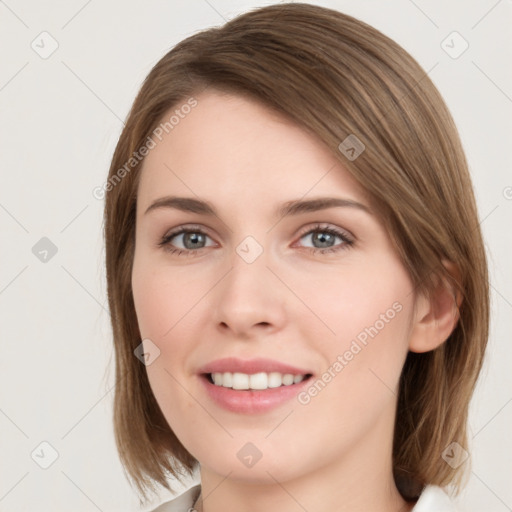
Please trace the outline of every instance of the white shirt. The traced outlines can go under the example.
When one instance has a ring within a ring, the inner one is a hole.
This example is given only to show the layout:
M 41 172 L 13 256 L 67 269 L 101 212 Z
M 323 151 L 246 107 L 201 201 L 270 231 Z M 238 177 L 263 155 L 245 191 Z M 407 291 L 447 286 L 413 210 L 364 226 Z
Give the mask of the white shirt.
M 427 486 L 422 493 L 412 511 L 413 512 L 457 512 L 457 508 L 446 492 L 441 487 L 435 486 Z M 159 506 L 151 512 L 194 512 L 193 506 L 201 491 L 201 487 L 199 484 L 194 486 L 176 498 Z

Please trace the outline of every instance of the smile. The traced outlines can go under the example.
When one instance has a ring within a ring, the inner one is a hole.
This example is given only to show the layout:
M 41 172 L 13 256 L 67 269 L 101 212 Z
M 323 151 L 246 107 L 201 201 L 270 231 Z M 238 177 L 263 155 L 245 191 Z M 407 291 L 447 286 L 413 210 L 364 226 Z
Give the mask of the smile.
M 217 386 L 239 390 L 264 390 L 272 388 L 278 388 L 282 386 L 289 386 L 302 382 L 308 375 L 274 372 L 267 373 L 263 372 L 252 374 L 233 372 L 217 372 L 209 374 L 210 382 Z

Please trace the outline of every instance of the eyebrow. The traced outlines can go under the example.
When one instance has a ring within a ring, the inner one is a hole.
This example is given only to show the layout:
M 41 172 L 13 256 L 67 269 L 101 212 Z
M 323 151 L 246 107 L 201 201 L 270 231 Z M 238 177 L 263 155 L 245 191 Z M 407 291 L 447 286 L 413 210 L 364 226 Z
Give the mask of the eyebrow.
M 349 207 L 361 210 L 371 215 L 374 215 L 368 206 L 351 199 L 332 197 L 322 197 L 306 200 L 292 200 L 284 203 L 276 210 L 275 214 L 281 217 L 297 215 L 310 212 L 314 212 L 335 207 Z M 218 216 L 216 209 L 209 202 L 189 197 L 166 196 L 156 200 L 145 210 L 144 216 L 153 210 L 169 208 L 186 212 L 200 214 L 210 216 Z

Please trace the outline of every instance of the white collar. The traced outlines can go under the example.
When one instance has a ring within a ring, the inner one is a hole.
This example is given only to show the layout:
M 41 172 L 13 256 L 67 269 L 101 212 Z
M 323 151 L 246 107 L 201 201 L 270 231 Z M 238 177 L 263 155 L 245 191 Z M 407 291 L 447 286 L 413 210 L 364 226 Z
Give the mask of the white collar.
M 412 511 L 413 512 L 457 512 L 457 509 L 454 503 L 446 492 L 440 486 L 429 485 L 424 489 Z
M 441 487 L 429 485 L 423 491 L 413 509 L 412 512 L 458 512 L 455 504 L 448 495 Z M 192 507 L 200 494 L 201 488 L 200 483 L 192 487 L 178 497 L 171 501 L 163 504 L 152 511 L 154 512 L 180 512 L 185 511 Z

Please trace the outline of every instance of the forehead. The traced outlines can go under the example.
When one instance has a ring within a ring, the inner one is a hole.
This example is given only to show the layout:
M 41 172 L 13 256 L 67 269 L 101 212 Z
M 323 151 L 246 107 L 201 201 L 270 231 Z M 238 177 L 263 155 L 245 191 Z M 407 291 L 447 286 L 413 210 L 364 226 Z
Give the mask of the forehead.
M 301 127 L 280 114 L 256 101 L 240 96 L 209 89 L 196 97 L 196 105 L 180 116 L 175 116 L 174 124 L 161 135 L 161 140 L 155 139 L 156 145 L 144 159 L 137 200 L 145 207 L 156 198 L 166 194 L 198 195 L 215 201 L 244 196 L 247 205 L 266 203 L 283 199 L 295 199 L 310 193 L 316 195 L 338 191 L 346 197 L 355 199 L 364 197 L 364 191 L 324 143 Z M 163 116 L 164 123 L 181 106 L 176 105 Z

